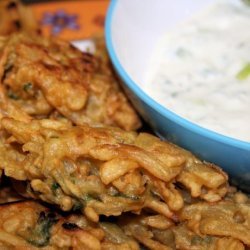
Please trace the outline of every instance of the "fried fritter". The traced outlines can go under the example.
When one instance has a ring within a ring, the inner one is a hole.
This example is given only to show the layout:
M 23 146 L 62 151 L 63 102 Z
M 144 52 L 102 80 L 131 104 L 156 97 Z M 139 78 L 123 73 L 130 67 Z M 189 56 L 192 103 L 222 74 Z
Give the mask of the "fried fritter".
M 247 196 L 228 186 L 226 174 L 216 166 L 199 160 L 190 153 L 172 144 L 145 133 L 127 132 L 117 128 L 113 128 L 82 126 L 74 126 L 58 121 L 42 119 L 28 122 L 18 121 L 11 118 L 2 118 L 1 125 L 3 134 L 0 145 L 0 167 L 6 175 L 20 182 L 24 187 L 25 195 L 59 206 L 64 211 L 81 211 L 92 224 L 99 223 L 100 227 L 108 236 L 111 242 L 101 242 L 102 249 L 119 249 L 114 243 L 114 231 L 133 239 L 151 250 L 164 249 L 217 250 L 226 249 L 235 250 L 244 249 L 249 246 L 250 230 L 249 226 L 250 202 Z M 109 223 L 99 221 L 99 215 L 119 217 L 117 224 L 120 228 Z M 124 212 L 131 212 L 135 214 L 126 216 Z M 59 235 L 57 242 L 66 236 Z M 123 249 L 134 249 L 125 245 Z M 138 244 L 133 246 L 137 250 Z
M 186 222 L 181 222 L 177 225 L 172 221 L 161 215 L 131 215 L 127 216 L 120 216 L 118 224 L 121 228 L 128 236 L 132 237 L 149 249 L 154 250 L 168 250 L 172 249 L 191 250 L 222 250 L 226 249 L 235 250 L 244 250 L 245 247 L 242 241 L 234 237 L 230 236 L 226 236 L 220 235 L 220 236 L 208 234 L 199 234 L 193 231 L 188 227 Z
M 29 33 L 36 33 L 39 31 L 37 22 L 36 22 L 32 12 L 31 9 L 24 5 L 23 5 L 21 1 L 17 0 L 1 0 L 0 3 L 0 35 L 9 35 L 15 32 L 21 31 Z
M 155 137 L 144 133 L 126 132 L 116 128 L 111 128 L 83 126 L 72 126 L 52 120 L 34 120 L 28 123 L 17 121 L 10 118 L 3 118 L 1 124 L 4 132 L 10 136 L 0 146 L 0 169 L 4 170 L 5 174 L 11 178 L 28 182 L 27 191 L 32 197 L 39 198 L 47 202 L 58 205 L 65 211 L 73 209 L 80 206 L 88 218 L 94 221 L 98 221 L 100 215 L 118 215 L 127 211 L 140 212 L 142 208 L 147 208 L 174 220 L 176 219 L 175 211 L 179 211 L 184 205 L 183 197 L 174 183 L 180 174 L 194 161 L 202 165 L 203 163 L 187 152 L 170 143 L 164 142 Z M 227 176 L 216 168 L 206 166 L 211 168 L 209 172 L 216 176 L 212 186 L 205 181 L 202 182 L 202 193 L 199 197 L 209 199 L 203 195 L 207 192 L 225 189 L 227 185 Z M 218 192 L 217 201 L 226 194 Z
M 194 204 L 188 206 L 184 208 L 181 214 L 181 220 L 187 220 L 187 226 L 194 232 L 199 235 L 208 235 L 224 237 L 231 237 L 239 240 L 250 247 L 250 202 L 244 203 L 238 203 L 230 201 L 221 201 L 214 204 L 212 204 L 201 202 Z
M 245 248 L 244 244 L 240 241 L 239 240 L 232 237 L 222 237 L 220 238 L 215 236 L 209 235 L 204 235 L 196 234 L 187 227 L 186 224 L 180 224 L 172 230 L 174 234 L 175 242 L 176 249 L 187 250 L 240 250 L 244 250 Z
M 112 75 L 100 70 L 100 60 L 91 54 L 82 52 L 78 50 L 68 43 L 55 38 L 48 39 L 44 37 L 21 34 L 13 34 L 6 42 L 0 52 L 0 76 L 3 85 L 11 102 L 19 106 L 21 110 L 36 118 L 49 118 L 54 112 L 58 112 L 75 124 L 80 125 L 85 123 L 94 124 L 102 124 L 118 126 L 126 130 L 134 130 L 140 127 L 141 123 L 137 115 L 118 85 L 117 81 Z
M 63 215 L 52 210 L 40 204 L 33 201 L 24 201 L 26 202 L 21 202 L 3 205 L 0 206 L 0 219 L 1 223 L 0 228 L 0 248 L 8 250 L 10 249 L 27 250 L 39 249 L 54 250 L 60 249 L 67 250 L 98 250 L 105 249 L 128 250 L 139 250 L 139 245 L 131 238 L 125 235 L 116 225 L 109 223 L 94 224 L 90 222 L 82 215 L 77 214 Z

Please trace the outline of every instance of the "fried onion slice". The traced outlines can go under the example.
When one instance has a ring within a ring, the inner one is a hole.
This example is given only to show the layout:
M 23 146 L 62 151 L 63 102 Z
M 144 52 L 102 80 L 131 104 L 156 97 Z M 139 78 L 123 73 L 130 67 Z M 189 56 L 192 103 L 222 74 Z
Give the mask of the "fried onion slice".
M 155 154 L 160 159 L 164 159 L 165 156 L 168 157 L 168 162 L 174 165 L 178 165 L 178 162 L 182 162 L 185 161 L 185 166 L 176 179 L 180 183 L 186 187 L 191 193 L 192 197 L 198 197 L 211 202 L 217 201 L 221 200 L 221 197 L 224 197 L 228 189 L 227 181 L 228 177 L 220 168 L 213 164 L 201 161 L 189 152 L 175 145 L 168 142 L 155 143 L 158 139 L 154 136 L 149 134 L 145 134 L 141 133 L 136 140 L 136 145 L 149 150 Z M 158 188 L 163 194 L 163 187 L 161 183 L 161 189 L 158 184 Z M 171 152 L 171 159 L 169 156 L 169 152 Z M 165 193 L 165 198 L 166 196 L 171 197 Z
M 172 221 L 161 215 L 142 215 L 140 216 L 130 215 L 128 216 L 122 216 L 119 220 L 118 224 L 128 236 L 132 237 L 146 247 L 151 250 L 169 250 L 174 249 L 174 236 L 170 228 L 175 224 Z

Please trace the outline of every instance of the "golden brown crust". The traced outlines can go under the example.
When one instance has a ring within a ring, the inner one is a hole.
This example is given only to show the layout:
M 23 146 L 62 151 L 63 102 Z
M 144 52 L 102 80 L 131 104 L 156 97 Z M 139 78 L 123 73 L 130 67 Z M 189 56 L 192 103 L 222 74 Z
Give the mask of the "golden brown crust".
M 199 203 L 187 206 L 183 210 L 181 214 L 181 220 L 188 220 L 188 227 L 193 231 L 198 234 L 219 236 L 222 237 L 231 237 L 237 239 L 241 241 L 246 245 L 250 245 L 250 203 L 237 203 L 230 201 L 221 201 L 215 204 L 203 203 Z
M 131 238 L 125 235 L 118 227 L 111 223 L 107 226 L 104 224 L 96 224 L 89 222 L 83 215 L 62 215 L 34 201 L 25 201 L 0 206 L 0 219 L 1 223 L 0 228 L 0 249 L 25 249 L 33 250 L 37 249 L 54 250 L 64 249 L 65 250 L 80 250 L 84 249 L 89 250 L 96 250 L 107 249 L 107 244 L 111 249 L 126 250 L 139 250 L 138 244 Z
M 46 120 L 33 120 L 28 123 L 17 121 L 10 118 L 3 118 L 1 123 L 4 132 L 9 135 L 1 145 L 1 163 L 0 168 L 4 170 L 6 175 L 17 180 L 28 181 L 29 194 L 47 202 L 59 205 L 64 210 L 70 210 L 79 203 L 84 207 L 83 211 L 90 220 L 97 221 L 100 214 L 108 216 L 113 215 L 117 216 L 126 211 L 138 212 L 144 208 L 148 208 L 167 217 L 175 219 L 177 211 L 181 210 L 184 205 L 184 200 L 181 192 L 174 183 L 194 158 L 196 163 L 204 164 L 189 153 L 169 143 L 160 141 L 160 139 L 144 133 L 126 132 L 116 128 L 112 128 L 81 126 L 75 127 L 58 121 Z M 222 185 L 226 187 L 227 179 L 225 174 L 208 165 L 210 174 L 216 176 L 212 186 L 207 185 L 205 181 L 202 194 L 194 197 L 204 198 L 204 194 L 212 188 L 218 194 L 216 199 L 221 199 L 225 194 L 218 191 Z M 57 186 L 55 191 L 52 187 L 55 182 Z M 23 148 L 17 151 L 16 146 Z M 205 197 L 207 201 L 210 197 Z
M 11 102 L 18 106 L 21 110 L 34 117 L 39 118 L 41 117 L 46 118 L 50 117 L 52 113 L 56 111 L 77 125 L 81 125 L 85 123 L 94 124 L 102 124 L 118 126 L 126 130 L 134 130 L 140 127 L 141 123 L 139 118 L 120 88 L 114 76 L 99 70 L 101 61 L 93 55 L 79 51 L 68 43 L 54 38 L 47 39 L 43 37 L 21 34 L 19 34 L 13 34 L 5 43 L 0 52 L 0 76 L 4 90 Z
M 250 205 L 248 197 L 232 188 L 228 187 L 226 174 L 217 167 L 206 162 L 202 162 L 190 153 L 172 144 L 145 133 L 126 132 L 117 128 L 113 128 L 82 126 L 74 126 L 59 121 L 47 120 L 33 120 L 28 123 L 8 118 L 3 118 L 1 124 L 3 135 L 0 150 L 0 166 L 7 176 L 25 182 L 25 194 L 59 206 L 64 210 L 80 209 L 88 219 L 95 223 L 99 222 L 99 215 L 114 216 L 120 216 L 118 224 L 126 235 L 150 249 L 199 249 L 219 250 L 224 247 L 234 250 L 238 249 L 244 249 L 244 244 L 249 246 L 249 213 Z M 117 245 L 109 242 L 103 242 L 103 249 L 119 249 Z M 123 243 L 118 246 L 122 249 L 136 249 L 133 243 Z M 128 217 L 123 216 L 124 212 L 131 212 L 142 215 L 135 215 Z M 187 177 L 190 182 L 182 180 L 184 174 L 188 173 Z M 102 229 L 118 230 L 110 229 L 109 225 L 104 224 Z M 65 236 L 58 234 L 57 242 Z M 90 236 L 90 242 L 95 242 L 94 238 Z M 212 176 L 213 181 L 207 179 Z

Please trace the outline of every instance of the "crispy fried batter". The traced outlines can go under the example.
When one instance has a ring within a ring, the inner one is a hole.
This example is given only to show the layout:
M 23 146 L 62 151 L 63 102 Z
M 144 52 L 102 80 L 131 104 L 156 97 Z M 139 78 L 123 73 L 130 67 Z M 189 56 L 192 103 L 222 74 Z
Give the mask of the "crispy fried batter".
M 38 118 L 42 117 L 47 118 L 54 112 L 57 111 L 75 124 L 81 125 L 85 123 L 94 124 L 116 125 L 126 130 L 134 130 L 140 127 L 140 121 L 134 110 L 128 102 L 113 76 L 100 71 L 100 64 L 99 59 L 88 53 L 84 53 L 79 51 L 68 43 L 54 38 L 48 39 L 43 37 L 21 34 L 13 34 L 8 40 L 0 53 L 0 76 L 3 85 L 11 102 L 16 104 L 24 111 L 30 115 Z
M 64 210 L 70 210 L 79 204 L 83 207 L 82 210 L 88 218 L 94 221 L 98 221 L 99 215 L 119 215 L 123 212 L 129 211 L 138 212 L 144 208 L 149 208 L 158 213 L 175 220 L 175 211 L 179 211 L 183 207 L 184 203 L 182 195 L 176 188 L 173 182 L 186 168 L 187 154 L 191 158 L 190 154 L 169 143 L 161 141 L 157 138 L 144 133 L 126 132 L 116 128 L 96 128 L 85 126 L 74 127 L 57 121 L 45 120 L 36 120 L 26 123 L 3 117 L 2 122 L 3 131 L 9 135 L 0 147 L 0 168 L 4 170 L 6 175 L 18 180 L 28 181 L 28 192 L 34 197 L 39 198 L 47 202 L 59 205 Z M 227 182 L 226 176 L 212 167 L 210 172 L 217 176 L 218 182 L 213 188 L 219 187 Z M 220 180 L 224 178 L 224 183 Z
M 0 119 L 2 119 L 4 117 L 8 117 L 13 118 L 16 120 L 25 121 L 27 122 L 31 120 L 31 117 L 25 112 L 21 109 L 14 103 L 13 103 L 8 99 L 4 89 L 3 86 L 0 85 Z
M 160 159 L 164 159 L 165 155 L 169 155 L 164 153 L 171 152 L 172 159 L 168 156 L 168 161 L 174 165 L 178 165 L 178 163 L 184 160 L 186 164 L 184 168 L 177 177 L 177 181 L 184 185 L 188 189 L 191 191 L 192 197 L 199 197 L 208 201 L 212 202 L 220 200 L 226 193 L 228 189 L 227 182 L 228 178 L 226 174 L 218 167 L 213 164 L 204 162 L 201 161 L 189 152 L 173 144 L 161 142 L 162 143 L 153 143 L 158 140 L 155 136 L 148 134 L 142 134 L 141 139 L 140 136 L 135 144 L 139 146 L 149 150 L 155 154 Z M 157 190 L 162 190 L 161 192 L 162 194 L 164 188 L 161 183 L 161 189 L 159 185 Z M 170 199 L 171 194 L 166 194 L 165 192 L 165 197 Z M 174 199 L 178 197 L 178 192 L 175 192 Z
M 174 224 L 172 221 L 161 215 L 157 215 L 145 216 L 147 215 L 139 216 L 133 216 L 125 216 L 121 217 L 118 223 L 127 235 L 133 237 L 143 245 L 150 249 L 155 250 L 168 250 L 173 249 L 174 245 L 174 235 L 170 229 Z
M 220 202 L 213 204 L 206 203 L 202 202 L 195 204 L 190 205 L 185 207 L 182 212 L 180 218 L 188 221 L 187 226 L 194 232 L 199 235 L 208 235 L 224 237 L 231 237 L 237 239 L 250 247 L 250 202 L 244 203 L 238 203 L 231 201 L 220 201 Z
M 113 75 L 113 68 L 111 63 L 110 58 L 107 51 L 104 36 L 104 34 L 103 34 L 93 37 L 93 39 L 95 46 L 95 55 L 98 59 L 99 63 L 98 64 L 98 72 L 103 74 L 112 76 Z
M 113 216 L 121 216 L 118 224 L 125 234 L 141 244 L 152 250 L 164 249 L 218 250 L 227 248 L 232 250 L 245 249 L 244 244 L 249 246 L 250 230 L 250 203 L 248 197 L 227 186 L 227 176 L 219 168 L 207 163 L 203 163 L 190 153 L 170 143 L 161 141 L 155 137 L 144 133 L 126 132 L 116 128 L 81 126 L 74 126 L 59 121 L 47 120 L 33 120 L 28 123 L 10 118 L 3 118 L 1 124 L 3 134 L 0 145 L 0 167 L 6 175 L 23 183 L 26 189 L 25 194 L 59 206 L 64 210 L 81 210 L 90 221 L 99 222 L 99 215 Z M 102 242 L 103 249 L 118 249 L 117 243 L 121 249 L 138 249 L 131 242 L 132 246 L 119 242 Z M 99 225 L 112 239 L 114 229 L 117 233 L 119 229 L 108 223 Z M 121 215 L 124 211 L 143 215 L 135 215 L 128 217 Z M 56 242 L 65 236 L 59 235 Z M 215 200 L 214 195 L 208 196 L 212 193 L 217 195 Z M 190 182 L 185 179 L 185 175 L 189 178 Z M 150 211 L 150 215 L 143 214 Z M 190 190 L 184 192 L 183 188 Z M 179 182 L 183 185 L 180 189 Z M 207 179 L 213 177 L 213 181 Z M 96 240 L 91 238 L 91 242 Z
M 183 167 L 184 161 L 171 162 L 173 152 L 165 153 L 164 158 L 159 159 L 158 155 L 136 145 L 138 134 L 131 132 L 125 132 L 115 128 L 92 128 L 88 126 L 75 127 L 60 125 L 61 123 L 48 120 L 33 121 L 28 124 L 4 117 L 1 124 L 12 137 L 6 140 L 6 145 L 1 146 L 1 168 L 4 169 L 6 175 L 19 180 L 28 180 L 34 195 L 48 202 L 60 205 L 63 210 L 70 210 L 79 203 L 84 207 L 83 211 L 91 220 L 97 221 L 99 214 L 112 215 L 118 215 L 125 211 L 139 211 L 144 207 L 148 207 L 170 217 L 173 215 L 166 204 L 160 201 L 161 196 L 153 195 L 150 191 L 152 184 L 148 185 L 147 176 L 154 175 L 156 179 L 168 182 L 175 178 Z M 55 191 L 52 187 L 55 182 L 58 186 Z M 16 149 L 17 145 L 22 146 L 22 151 Z M 155 143 L 162 144 L 158 138 Z M 134 180 L 140 181 L 134 184 Z
M 123 216 L 120 218 L 118 223 L 123 230 L 127 235 L 132 237 L 139 241 L 143 245 L 152 250 L 164 249 L 199 250 L 222 250 L 226 249 L 235 250 L 244 250 L 245 246 L 241 240 L 231 235 L 217 235 L 204 233 L 204 234 L 193 231 L 186 222 L 182 222 L 176 225 L 172 221 L 165 218 L 161 215 L 151 215 L 133 216 Z M 219 230 L 223 231 L 225 229 L 222 224 Z M 196 216 L 193 213 L 192 216 Z M 218 215 L 220 214 L 214 213 Z
M 242 242 L 234 238 L 230 237 L 225 237 L 219 238 L 214 236 L 208 235 L 200 235 L 196 234 L 187 227 L 186 224 L 181 224 L 178 226 L 173 228 L 174 235 L 175 239 L 175 245 L 177 249 L 188 250 L 225 250 L 223 249 L 232 250 L 244 250 L 245 248 Z
M 110 223 L 107 226 L 105 223 L 99 224 L 90 223 L 83 215 L 73 215 L 63 216 L 50 209 L 32 201 L 27 201 L 25 202 L 20 202 L 0 206 L 0 219 L 1 223 L 0 228 L 0 248 L 3 249 L 33 250 L 38 249 L 55 250 L 59 249 L 70 250 L 68 249 L 77 250 L 97 250 L 106 249 L 129 250 L 139 250 L 139 245 L 131 238 L 127 236 L 116 226 Z
M 219 201 L 227 193 L 228 187 L 228 183 L 224 181 L 228 179 L 226 174 L 219 168 L 213 164 L 204 162 L 197 161 L 197 159 L 190 157 L 186 164 L 185 168 L 178 177 L 177 181 L 181 183 L 190 190 L 193 197 L 200 197 L 207 201 L 212 202 Z

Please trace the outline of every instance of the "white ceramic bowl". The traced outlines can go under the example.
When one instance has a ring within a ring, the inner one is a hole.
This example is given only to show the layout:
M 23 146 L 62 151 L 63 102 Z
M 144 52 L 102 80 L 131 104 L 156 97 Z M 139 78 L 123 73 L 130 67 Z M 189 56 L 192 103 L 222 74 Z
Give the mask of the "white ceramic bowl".
M 250 143 L 244 142 L 221 135 L 201 127 L 184 119 L 165 108 L 156 102 L 143 91 L 141 87 L 146 78 L 147 70 L 154 47 L 161 37 L 169 30 L 175 27 L 177 24 L 186 20 L 199 11 L 217 0 L 112 0 L 107 16 L 105 31 L 108 50 L 115 68 L 122 81 L 124 87 L 134 105 L 147 122 L 152 126 L 156 133 L 162 137 L 172 141 L 190 150 L 205 160 L 213 162 L 219 165 L 230 174 L 232 182 L 245 190 L 250 191 Z

